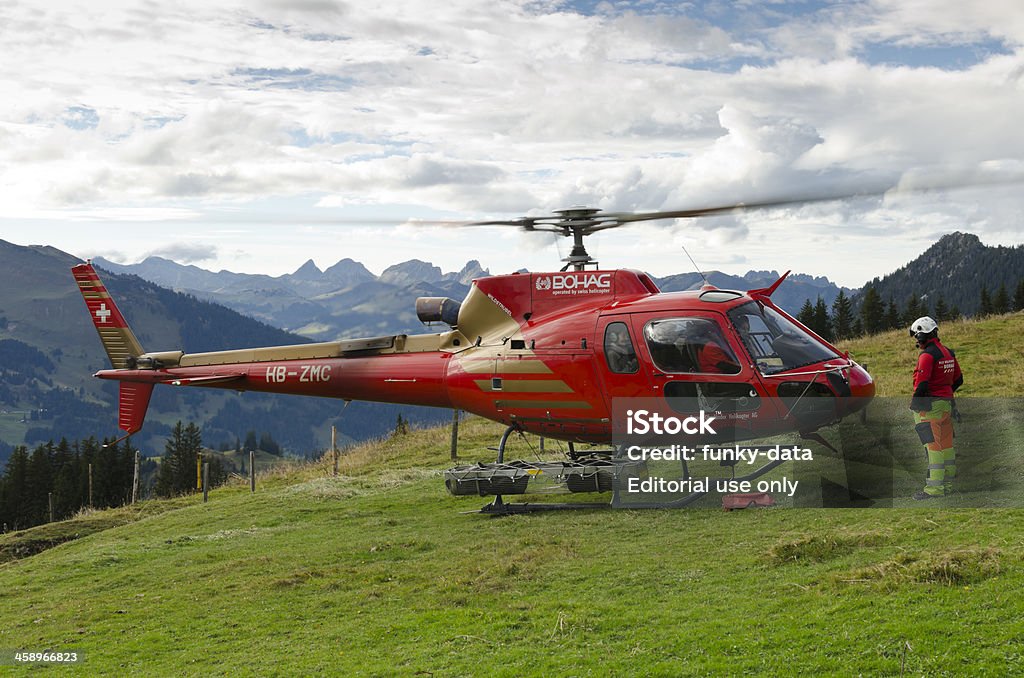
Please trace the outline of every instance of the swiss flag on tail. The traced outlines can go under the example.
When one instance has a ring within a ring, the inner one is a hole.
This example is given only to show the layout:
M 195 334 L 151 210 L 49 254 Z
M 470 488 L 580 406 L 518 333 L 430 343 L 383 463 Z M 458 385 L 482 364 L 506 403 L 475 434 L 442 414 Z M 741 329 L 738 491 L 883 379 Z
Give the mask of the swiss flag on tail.
M 117 369 L 129 368 L 134 358 L 142 355 L 144 351 L 103 283 L 90 263 L 73 266 L 72 272 L 87 306 L 92 320 L 113 367 Z

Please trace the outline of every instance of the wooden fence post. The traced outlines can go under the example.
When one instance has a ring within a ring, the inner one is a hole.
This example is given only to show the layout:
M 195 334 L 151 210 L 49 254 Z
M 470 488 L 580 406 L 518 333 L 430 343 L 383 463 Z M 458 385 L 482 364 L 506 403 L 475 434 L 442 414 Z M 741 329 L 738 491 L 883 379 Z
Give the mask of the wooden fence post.
M 256 486 L 255 475 L 255 459 L 254 461 L 255 453 L 252 449 L 249 452 L 249 465 L 250 487 L 251 493 L 255 493 Z
M 459 409 L 454 409 L 453 413 L 451 434 L 450 449 L 450 460 L 458 460 L 457 452 L 458 433 L 460 413 Z
M 203 493 L 203 500 L 205 504 L 208 500 L 209 480 L 209 463 L 205 462 L 203 465 L 202 481 Z
M 336 427 L 332 424 L 331 431 L 331 444 L 333 463 L 333 467 L 332 476 L 338 476 L 338 466 L 339 458 L 338 449 L 336 443 Z
M 131 503 L 134 504 L 137 502 L 138 498 L 140 478 L 140 452 L 136 449 L 134 457 L 134 468 Z

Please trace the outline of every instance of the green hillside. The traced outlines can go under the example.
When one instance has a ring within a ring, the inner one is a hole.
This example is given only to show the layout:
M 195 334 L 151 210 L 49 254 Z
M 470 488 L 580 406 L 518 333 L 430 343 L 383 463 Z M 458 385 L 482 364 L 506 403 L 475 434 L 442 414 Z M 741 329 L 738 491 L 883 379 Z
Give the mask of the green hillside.
M 941 323 L 939 333 L 943 343 L 955 351 L 965 376 L 965 385 L 958 395 L 968 397 L 1011 396 L 1024 394 L 1024 313 L 1019 312 L 985 318 L 981 320 L 965 319 Z M 839 343 L 839 348 L 851 351 L 851 356 L 860 363 L 865 364 L 876 381 L 878 396 L 909 396 L 913 389 L 912 374 L 919 352 L 906 330 L 889 332 Z
M 439 473 L 448 466 L 448 430 L 440 427 L 365 445 L 342 457 L 340 477 L 330 477 L 328 461 L 265 473 L 254 496 L 241 481 L 213 492 L 207 505 L 196 497 L 144 504 L 0 537 L 0 648 L 84 652 L 83 675 L 166 674 L 537 675 L 1008 675 L 1024 672 L 1024 638 L 1019 630 L 1024 582 L 1024 510 L 927 507 L 892 510 L 745 510 L 590 511 L 497 518 L 461 514 L 484 504 L 484 498 L 448 496 Z M 1018 394 L 998 379 L 986 356 L 1015 356 L 1020 316 L 943 329 L 943 335 L 958 349 L 973 393 Z M 899 394 L 914 351 L 900 354 L 910 339 L 893 334 L 850 343 L 854 356 L 868 362 L 884 393 Z M 487 460 L 501 427 L 472 418 L 461 427 L 461 460 Z M 509 456 L 531 456 L 530 449 L 519 442 Z

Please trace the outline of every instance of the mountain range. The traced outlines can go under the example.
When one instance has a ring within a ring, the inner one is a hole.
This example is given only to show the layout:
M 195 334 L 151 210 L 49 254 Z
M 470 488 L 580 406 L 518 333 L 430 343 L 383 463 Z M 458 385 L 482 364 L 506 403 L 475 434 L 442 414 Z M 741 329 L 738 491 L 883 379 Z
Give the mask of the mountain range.
M 940 298 L 948 309 L 955 307 L 964 315 L 972 316 L 979 313 L 982 287 L 993 297 L 1002 286 L 1011 297 L 1024 278 L 1024 247 L 987 246 L 974 234 L 957 232 L 943 236 L 916 259 L 888 275 L 871 280 L 868 284 L 876 290 L 883 301 L 892 300 L 902 308 L 910 297 L 915 297 L 926 309 L 933 309 Z
M 275 277 L 226 271 L 214 272 L 191 265 L 184 265 L 153 255 L 138 264 L 121 265 L 99 257 L 94 264 L 112 272 L 135 275 L 159 285 L 231 308 L 239 312 L 316 341 L 422 331 L 422 325 L 415 316 L 414 299 L 420 296 L 446 296 L 461 301 L 468 292 L 473 279 L 490 275 L 476 260 L 469 261 L 460 271 L 447 273 L 430 263 L 415 259 L 390 266 L 377 277 L 358 262 L 345 258 L 322 271 L 310 259 L 293 273 Z M 795 314 L 808 298 L 813 302 L 820 296 L 830 305 L 841 289 L 826 278 L 794 273 L 773 297 L 784 309 Z M 713 271 L 705 274 L 712 284 L 725 289 L 748 289 L 767 286 L 780 277 L 777 271 L 751 271 L 740 277 Z M 700 288 L 704 281 L 699 273 L 692 272 L 655 279 L 660 288 L 667 292 Z
M 388 267 L 380 276 L 376 276 L 358 262 L 345 258 L 322 271 L 310 259 L 293 273 L 275 277 L 226 271 L 214 272 L 191 265 L 184 265 L 152 255 L 139 264 L 121 265 L 98 257 L 93 263 L 110 272 L 136 275 L 155 284 L 219 304 L 316 341 L 377 335 L 390 332 L 422 332 L 422 325 L 415 316 L 414 299 L 419 296 L 447 296 L 460 300 L 467 294 L 472 280 L 490 274 L 476 261 L 470 261 L 459 272 L 445 273 L 430 263 L 414 259 Z
M 98 438 L 118 436 L 116 410 L 117 388 L 114 382 L 93 379 L 92 373 L 107 367 L 107 359 L 69 269 L 81 260 L 50 246 L 17 246 L 0 240 L 0 361 L 0 464 L 14 445 L 94 436 Z M 251 430 L 268 433 L 287 450 L 304 455 L 329 445 L 331 424 L 337 424 L 342 443 L 384 435 L 393 429 L 398 414 L 415 423 L 435 423 L 449 419 L 448 411 L 355 402 L 344 409 L 339 400 L 200 389 L 162 387 L 155 390 L 145 427 L 132 440 L 146 455 L 161 454 L 167 434 L 178 419 L 202 425 L 205 444 L 232 447 Z M 166 289 L 133 275 L 103 273 L 104 281 L 128 317 L 144 349 L 157 350 L 183 347 L 192 352 L 309 342 L 308 338 L 292 334 L 225 307 Z

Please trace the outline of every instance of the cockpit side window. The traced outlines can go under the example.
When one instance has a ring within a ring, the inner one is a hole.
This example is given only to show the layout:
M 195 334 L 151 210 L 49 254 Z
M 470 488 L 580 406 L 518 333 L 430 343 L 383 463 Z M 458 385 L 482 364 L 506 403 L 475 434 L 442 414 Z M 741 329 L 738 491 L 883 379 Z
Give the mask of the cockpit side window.
M 627 374 L 636 373 L 639 367 L 636 352 L 626 324 L 622 322 L 613 322 L 606 327 L 604 338 L 604 350 L 609 369 L 614 373 Z
M 740 364 L 716 323 L 706 318 L 671 318 L 649 322 L 644 329 L 645 338 L 656 368 L 668 373 L 738 374 L 741 370 Z

